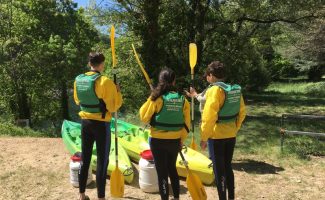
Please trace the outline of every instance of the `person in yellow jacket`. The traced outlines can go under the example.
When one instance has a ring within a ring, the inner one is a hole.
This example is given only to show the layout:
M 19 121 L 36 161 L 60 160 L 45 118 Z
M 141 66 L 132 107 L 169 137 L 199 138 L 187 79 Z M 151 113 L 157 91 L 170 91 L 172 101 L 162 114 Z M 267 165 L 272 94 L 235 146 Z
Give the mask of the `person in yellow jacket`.
M 222 200 L 227 200 L 226 191 L 228 191 L 228 199 L 231 200 L 235 198 L 234 185 L 234 175 L 231 164 L 236 140 L 236 135 L 246 115 L 245 106 L 241 91 L 241 87 L 238 85 L 232 85 L 224 83 L 225 77 L 225 70 L 223 64 L 217 60 L 208 65 L 206 72 L 208 82 L 210 83 L 210 87 L 206 93 L 206 103 L 204 107 L 202 115 L 201 134 L 201 147 L 204 151 L 207 145 L 207 140 L 209 140 L 209 151 L 212 152 L 212 158 L 219 199 Z
M 81 134 L 82 142 L 81 150 L 82 158 L 82 163 L 79 172 L 79 186 L 80 200 L 90 199 L 85 195 L 85 191 L 88 174 L 88 171 L 91 159 L 93 146 L 94 142 L 96 142 L 97 154 L 97 161 L 96 178 L 98 198 L 100 200 L 105 200 L 105 190 L 108 162 L 109 164 L 109 155 L 111 142 L 110 127 L 110 122 L 112 117 L 112 113 L 117 111 L 122 106 L 122 97 L 119 86 L 114 84 L 114 82 L 101 74 L 104 70 L 104 64 L 105 58 L 102 53 L 94 52 L 89 53 L 89 61 L 90 71 L 76 77 L 74 84 L 74 99 L 77 105 L 79 105 L 81 110 L 79 114 L 82 120 Z
M 168 200 L 169 196 L 168 177 L 170 178 L 174 197 L 174 199 L 179 199 L 179 193 L 180 187 L 179 178 L 176 167 L 176 163 L 177 157 L 182 145 L 188 134 L 188 127 L 190 127 L 190 106 L 184 95 L 175 92 L 175 72 L 168 68 L 164 68 L 159 75 L 159 82 L 156 88 L 152 92 L 150 96 L 140 109 L 140 118 L 142 122 L 151 124 L 150 146 L 154 159 L 158 177 L 159 191 L 162 200 Z

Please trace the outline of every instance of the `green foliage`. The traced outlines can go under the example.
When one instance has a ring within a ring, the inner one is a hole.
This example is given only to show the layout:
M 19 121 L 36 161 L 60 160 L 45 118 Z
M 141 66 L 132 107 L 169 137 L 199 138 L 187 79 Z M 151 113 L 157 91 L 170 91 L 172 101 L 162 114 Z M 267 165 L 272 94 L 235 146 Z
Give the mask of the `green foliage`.
M 52 137 L 55 135 L 47 133 L 33 130 L 29 128 L 24 128 L 18 127 L 10 123 L 6 122 L 2 123 L 0 123 L 0 135 L 12 136 L 27 137 L 25 136 L 32 137 Z
M 131 47 L 132 37 L 125 37 L 121 36 L 115 39 L 115 46 L 116 50 L 117 64 L 116 69 L 113 69 L 111 63 L 112 63 L 111 52 L 110 50 L 105 52 L 106 62 L 106 68 L 105 72 L 113 81 L 113 74 L 116 73 L 118 83 L 121 87 L 121 92 L 123 96 L 123 105 L 121 109 L 122 112 L 138 112 L 139 106 L 142 105 L 150 94 L 150 89 L 137 63 L 135 58 Z M 141 61 L 143 59 L 140 57 Z
M 294 66 L 292 62 L 290 62 L 290 60 L 285 58 L 278 54 L 277 54 L 273 60 L 269 70 L 271 74 L 272 79 L 275 80 L 279 80 L 280 78 L 287 77 L 296 77 L 300 74 L 298 68 Z
M 98 40 L 97 32 L 91 22 L 84 15 L 82 10 L 76 10 L 75 4 L 70 1 L 35 1 L 31 0 L 23 1 L 11 1 L 7 0 L 0 3 L 0 12 L 5 14 L 0 16 L 1 20 L 0 29 L 0 42 L 2 46 L 0 53 L 1 61 L 1 71 L 0 76 L 2 81 L 0 87 L 1 104 L 5 105 L 14 116 L 15 119 L 20 118 L 25 118 L 32 119 L 33 124 L 43 123 L 44 119 L 55 122 L 64 118 L 70 118 L 67 114 L 67 86 L 71 84 L 75 76 L 83 71 L 83 67 L 87 64 L 87 55 L 91 48 Z M 8 20 L 3 21 L 2 17 Z

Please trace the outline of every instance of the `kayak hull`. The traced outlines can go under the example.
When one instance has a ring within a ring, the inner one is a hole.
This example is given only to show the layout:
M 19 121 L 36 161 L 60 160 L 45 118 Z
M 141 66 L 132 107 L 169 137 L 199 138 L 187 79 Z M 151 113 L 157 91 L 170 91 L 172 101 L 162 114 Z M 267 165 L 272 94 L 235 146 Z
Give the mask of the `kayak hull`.
M 81 152 L 81 124 L 72 121 L 64 120 L 62 126 L 61 132 L 64 144 L 71 155 L 77 152 Z M 133 182 L 134 174 L 131 162 L 127 154 L 121 144 L 118 144 L 118 159 L 119 163 L 118 166 L 121 172 L 123 173 L 125 182 L 129 183 Z M 109 159 L 109 164 L 107 170 L 109 177 L 114 170 L 116 165 L 115 158 L 115 138 L 114 140 L 115 135 L 111 133 L 111 145 Z M 91 163 L 92 169 L 96 171 L 97 161 L 96 144 L 94 144 L 92 155 Z

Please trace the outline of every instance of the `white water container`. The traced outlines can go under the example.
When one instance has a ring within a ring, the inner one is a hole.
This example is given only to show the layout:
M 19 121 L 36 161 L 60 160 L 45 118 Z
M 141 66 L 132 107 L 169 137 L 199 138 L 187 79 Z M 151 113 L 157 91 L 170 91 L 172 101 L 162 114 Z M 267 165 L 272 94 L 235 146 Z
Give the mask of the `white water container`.
M 145 150 L 140 154 L 141 156 L 139 163 L 139 185 L 141 189 L 145 192 L 150 193 L 154 193 L 159 191 L 158 180 L 158 178 L 152 154 L 150 150 Z
M 70 170 L 70 183 L 75 187 L 79 187 L 79 181 L 78 174 L 80 166 L 81 158 L 79 151 L 78 153 L 74 154 L 71 158 L 69 166 Z M 92 181 L 92 169 L 90 165 L 88 173 L 87 185 L 91 183 Z

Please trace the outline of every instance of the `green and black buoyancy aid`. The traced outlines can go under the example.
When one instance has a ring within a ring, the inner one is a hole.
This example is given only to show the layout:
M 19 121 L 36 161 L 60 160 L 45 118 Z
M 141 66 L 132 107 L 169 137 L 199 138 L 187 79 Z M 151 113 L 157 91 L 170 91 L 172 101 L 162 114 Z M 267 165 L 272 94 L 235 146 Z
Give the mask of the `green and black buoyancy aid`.
M 97 73 L 91 74 L 93 75 L 81 74 L 76 77 L 76 86 L 77 96 L 79 100 L 80 104 L 80 109 L 83 111 L 91 113 L 102 113 L 102 118 L 105 118 L 106 111 L 107 112 L 105 103 L 104 103 L 103 99 L 99 99 L 95 91 L 95 83 L 97 79 L 101 77 L 101 75 L 99 72 L 95 71 Z
M 218 86 L 224 90 L 225 94 L 225 100 L 222 107 L 221 108 L 218 113 L 218 118 L 217 123 L 221 123 L 232 122 L 236 121 L 238 114 L 239 114 L 241 97 L 241 88 L 240 86 L 236 84 L 232 85 L 226 84 L 222 82 L 217 82 L 212 84 L 212 86 Z
M 154 115 L 153 116 L 151 120 L 150 125 L 157 129 L 161 130 L 172 131 L 176 131 L 180 130 L 185 127 L 185 128 L 188 132 L 188 128 L 185 124 L 184 119 L 183 109 L 185 100 L 184 96 L 178 93 L 173 92 L 169 92 L 169 93 L 162 95 L 163 103 L 163 105 L 160 111 Z

